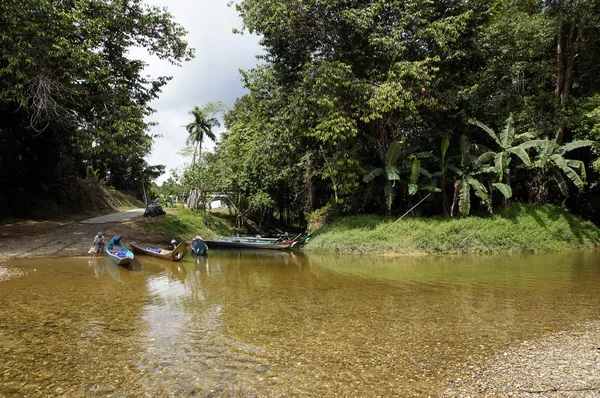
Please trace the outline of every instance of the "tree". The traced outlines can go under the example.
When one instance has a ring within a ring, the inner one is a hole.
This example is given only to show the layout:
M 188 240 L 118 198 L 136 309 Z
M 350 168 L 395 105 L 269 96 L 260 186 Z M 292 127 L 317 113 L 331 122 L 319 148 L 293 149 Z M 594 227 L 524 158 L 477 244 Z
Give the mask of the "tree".
M 216 136 L 212 130 L 212 128 L 221 126 L 221 124 L 214 114 L 209 114 L 206 109 L 206 106 L 202 108 L 195 106 L 192 110 L 188 112 L 193 118 L 193 121 L 187 124 L 185 127 L 189 135 L 186 140 L 186 145 L 194 147 L 192 162 L 193 166 L 196 162 L 196 158 L 201 154 L 201 147 L 204 140 L 205 136 L 214 142 L 216 140 Z
M 454 217 L 457 208 L 461 215 L 465 216 L 469 215 L 471 208 L 471 189 L 473 189 L 475 195 L 481 199 L 483 205 L 491 212 L 492 210 L 492 201 L 484 184 L 479 177 L 495 169 L 484 162 L 481 157 L 486 155 L 476 156 L 472 153 L 472 147 L 466 136 L 462 135 L 460 142 L 460 163 L 457 165 L 450 165 L 449 169 L 455 173 L 456 177 L 454 186 L 455 190 L 451 213 Z M 498 182 L 491 184 L 496 188 L 507 198 L 512 197 L 512 190 L 508 185 Z
M 540 172 L 539 176 L 534 181 L 532 188 L 532 192 L 533 200 L 537 203 L 546 203 L 549 195 L 547 183 L 547 177 L 550 176 L 556 183 L 560 191 L 565 197 L 569 195 L 568 185 L 563 176 L 572 182 L 579 191 L 582 191 L 586 182 L 586 177 L 585 164 L 580 160 L 566 158 L 565 155 L 574 150 L 581 148 L 589 147 L 593 145 L 593 141 L 587 140 L 576 140 L 562 145 L 562 133 L 560 129 L 553 140 L 548 139 L 532 140 L 523 145 L 527 148 L 534 148 L 537 152 L 533 164 Z
M 530 133 L 515 134 L 514 119 L 511 113 L 506 120 L 505 129 L 499 134 L 485 124 L 472 118 L 469 122 L 479 127 L 488 134 L 499 148 L 499 152 L 488 151 L 479 157 L 477 165 L 482 165 L 491 161 L 494 163 L 494 170 L 497 175 L 497 182 L 503 183 L 510 188 L 510 164 L 514 156 L 518 157 L 526 167 L 532 167 L 532 163 L 526 150 L 527 149 L 526 142 L 536 136 Z M 502 192 L 507 200 L 512 194 L 512 189 L 511 192 Z
M 35 208 L 33 201 L 40 199 L 58 201 L 68 207 L 70 184 L 79 177 L 84 177 L 88 166 L 97 171 L 99 178 L 120 189 L 129 189 L 128 182 L 135 178 L 144 178 L 141 174 L 146 166 L 141 159 L 150 152 L 155 135 L 150 132 L 151 124 L 145 120 L 154 110 L 149 106 L 170 78 L 165 76 L 150 80 L 143 71 L 145 63 L 130 56 L 129 49 L 136 46 L 174 64 L 179 64 L 193 57 L 193 51 L 183 39 L 186 32 L 165 9 L 148 6 L 140 0 L 91 0 L 71 1 L 37 0 L 8 0 L 0 2 L 0 169 L 0 179 L 5 197 L 0 194 L 0 211 L 17 211 L 24 215 Z
M 397 163 L 402 152 L 402 148 L 403 144 L 399 142 L 393 142 L 389 147 L 386 154 L 385 164 L 384 168 L 377 168 L 369 167 L 370 171 L 363 176 L 363 182 L 370 182 L 380 175 L 384 175 L 386 179 L 384 186 L 384 195 L 386 203 L 386 208 L 388 215 L 391 214 L 391 209 L 395 194 L 395 183 L 400 180 L 399 169 L 398 171 Z

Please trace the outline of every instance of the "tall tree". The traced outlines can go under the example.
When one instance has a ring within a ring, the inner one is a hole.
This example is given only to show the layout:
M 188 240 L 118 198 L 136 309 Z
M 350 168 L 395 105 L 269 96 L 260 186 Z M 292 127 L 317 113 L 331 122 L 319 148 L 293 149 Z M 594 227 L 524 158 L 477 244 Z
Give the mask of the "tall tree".
M 205 137 L 208 138 L 214 142 L 216 140 L 216 136 L 212 130 L 215 127 L 219 127 L 222 125 L 214 115 L 209 115 L 205 108 L 200 108 L 196 106 L 188 113 L 193 117 L 193 121 L 189 123 L 185 126 L 188 133 L 189 134 L 186 140 L 186 145 L 192 146 L 194 149 L 192 162 L 193 166 L 196 162 L 196 158 L 201 154 L 201 147 Z

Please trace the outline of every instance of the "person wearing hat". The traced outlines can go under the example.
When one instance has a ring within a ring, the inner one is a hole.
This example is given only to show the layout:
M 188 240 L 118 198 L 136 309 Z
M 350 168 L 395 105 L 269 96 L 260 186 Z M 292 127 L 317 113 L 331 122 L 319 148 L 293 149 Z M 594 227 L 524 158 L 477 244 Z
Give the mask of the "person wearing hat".
M 171 250 L 174 250 L 177 246 L 177 241 L 174 239 L 172 239 L 168 247 L 170 251 Z
M 105 243 L 104 238 L 101 231 L 95 236 L 93 243 L 93 248 L 94 248 L 96 252 L 95 254 L 97 255 L 101 254 L 104 250 Z
M 194 254 L 199 255 L 206 255 L 208 250 L 208 248 L 201 236 L 197 235 L 192 242 L 192 250 Z

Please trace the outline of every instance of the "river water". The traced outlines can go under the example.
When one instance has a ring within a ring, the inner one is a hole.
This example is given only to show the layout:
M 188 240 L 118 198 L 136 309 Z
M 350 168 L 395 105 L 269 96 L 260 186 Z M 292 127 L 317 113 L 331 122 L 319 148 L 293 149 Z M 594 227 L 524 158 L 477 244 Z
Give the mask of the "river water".
M 8 264 L 26 270 L 27 276 L 0 283 L 0 396 L 291 396 L 437 396 L 461 370 L 478 364 L 510 345 L 600 318 L 600 252 L 590 251 L 538 255 L 489 257 L 397 257 L 305 255 L 301 253 L 211 251 L 210 257 L 198 259 L 188 256 L 179 264 L 139 255 L 130 269 L 115 265 L 107 257 L 19 260 Z

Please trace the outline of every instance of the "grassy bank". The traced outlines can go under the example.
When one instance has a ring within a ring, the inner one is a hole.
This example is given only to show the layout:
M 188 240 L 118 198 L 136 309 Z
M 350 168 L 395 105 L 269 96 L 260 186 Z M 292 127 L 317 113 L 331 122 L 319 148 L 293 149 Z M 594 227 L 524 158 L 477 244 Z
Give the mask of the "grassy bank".
M 373 253 L 388 254 L 435 253 L 442 254 L 463 254 L 522 253 L 544 251 L 557 251 L 581 248 L 592 248 L 600 246 L 600 231 L 596 226 L 573 215 L 563 208 L 549 205 L 541 206 L 514 204 L 490 217 L 471 217 L 454 219 L 437 217 L 427 218 L 405 218 L 393 224 L 395 220 L 371 215 L 365 215 L 340 218 L 320 228 L 306 248 L 307 251 L 347 254 Z
M 212 213 L 193 212 L 187 209 L 180 208 L 178 209 L 166 209 L 167 215 L 154 218 L 138 218 L 135 222 L 137 227 L 153 231 L 162 233 L 168 236 L 181 239 L 190 240 L 199 235 L 206 239 L 216 238 L 222 235 L 232 235 L 233 229 L 231 221 L 224 215 Z

